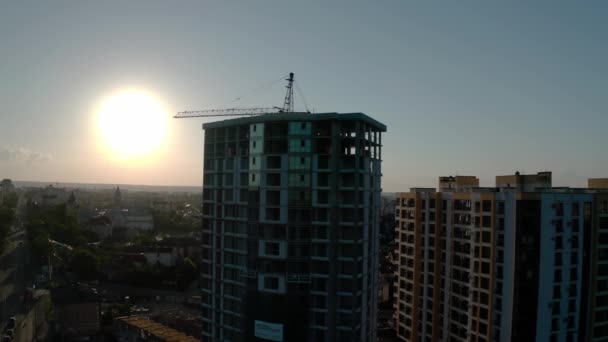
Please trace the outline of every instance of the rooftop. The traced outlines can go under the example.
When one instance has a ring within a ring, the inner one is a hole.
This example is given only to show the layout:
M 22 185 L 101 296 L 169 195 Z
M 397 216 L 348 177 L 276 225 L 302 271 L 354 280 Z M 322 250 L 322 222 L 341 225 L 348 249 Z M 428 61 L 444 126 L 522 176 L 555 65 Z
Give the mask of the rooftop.
M 54 288 L 51 291 L 53 299 L 56 303 L 94 303 L 99 302 L 99 295 L 97 289 L 82 283 L 74 283 L 72 284 L 68 284 Z
M 141 316 L 125 316 L 116 318 L 114 320 L 123 323 L 128 327 L 134 328 L 143 331 L 143 335 L 145 334 L 146 338 L 151 338 L 157 340 L 171 342 L 199 342 L 199 339 L 194 338 L 176 330 L 159 323 L 150 320 Z
M 326 113 L 320 113 L 314 114 L 302 112 L 303 113 L 274 113 L 224 120 L 203 124 L 203 129 L 226 127 L 237 125 L 242 125 L 275 121 L 310 121 L 333 120 L 347 121 L 349 120 L 362 121 L 370 125 L 383 132 L 386 132 L 386 125 L 379 122 L 363 113 L 338 113 L 334 112 Z

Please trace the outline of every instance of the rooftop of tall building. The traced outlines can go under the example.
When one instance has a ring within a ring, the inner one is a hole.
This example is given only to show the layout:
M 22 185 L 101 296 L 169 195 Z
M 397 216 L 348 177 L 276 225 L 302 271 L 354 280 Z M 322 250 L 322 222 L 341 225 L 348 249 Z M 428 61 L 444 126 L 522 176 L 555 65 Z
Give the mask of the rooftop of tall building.
M 335 112 L 321 113 L 317 113 L 313 114 L 304 112 L 295 112 L 293 113 L 273 113 L 223 120 L 203 124 L 203 129 L 226 127 L 238 125 L 243 125 L 257 123 L 284 121 L 319 121 L 323 120 L 356 121 L 362 121 L 372 126 L 382 132 L 386 131 L 387 127 L 383 124 L 367 115 L 362 113 L 339 113 Z
M 589 178 L 588 181 L 588 188 L 603 189 L 608 189 L 608 178 Z

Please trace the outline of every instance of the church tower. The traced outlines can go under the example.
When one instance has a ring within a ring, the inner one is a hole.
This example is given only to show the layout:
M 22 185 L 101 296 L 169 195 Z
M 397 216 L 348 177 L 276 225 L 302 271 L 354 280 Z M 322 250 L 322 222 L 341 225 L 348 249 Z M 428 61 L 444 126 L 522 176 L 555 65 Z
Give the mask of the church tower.
M 122 208 L 122 199 L 120 189 L 118 185 L 115 191 L 113 202 L 115 208 Z

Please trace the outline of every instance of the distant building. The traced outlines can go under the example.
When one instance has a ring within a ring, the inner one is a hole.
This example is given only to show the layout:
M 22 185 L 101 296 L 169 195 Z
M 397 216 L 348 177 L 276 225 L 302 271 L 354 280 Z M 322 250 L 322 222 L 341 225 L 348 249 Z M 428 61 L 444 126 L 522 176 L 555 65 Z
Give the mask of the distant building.
M 406 341 L 588 341 L 608 334 L 608 317 L 604 313 L 608 306 L 608 297 L 605 293 L 608 271 L 600 267 L 608 260 L 608 191 L 585 189 L 551 188 L 551 172 L 542 172 L 535 175 L 498 176 L 494 188 L 464 187 L 448 187 L 449 191 L 414 188 L 411 192 L 399 194 L 396 211 L 397 259 L 394 325 L 400 338 Z
M 514 175 L 496 176 L 496 187 L 503 188 L 511 188 L 523 192 L 530 192 L 545 188 L 550 188 L 552 185 L 552 173 L 547 171 L 543 172 L 539 172 L 533 175 L 521 175 L 518 171 Z
M 608 178 L 591 178 L 589 179 L 588 180 L 588 188 L 593 188 L 604 189 L 608 188 Z
M 156 247 L 146 247 L 141 250 L 148 263 L 152 265 L 175 266 L 177 260 L 173 252 L 172 248 L 168 247 L 154 246 Z
M 446 177 L 439 177 L 439 191 L 461 191 L 470 190 L 475 187 L 479 187 L 479 179 L 475 176 L 448 176 Z
M 56 188 L 51 185 L 49 185 L 44 188 L 36 190 L 29 198 L 31 204 L 43 207 L 52 207 L 67 203 L 69 196 L 65 189 L 61 188 Z
M 125 227 L 133 229 L 149 231 L 154 229 L 154 224 L 153 215 L 146 213 L 136 213 L 128 212 L 127 214 Z
M 84 225 L 86 229 L 90 230 L 94 233 L 102 240 L 112 235 L 112 221 L 106 216 L 98 216 L 89 219 Z
M 71 191 L 67 201 L 66 204 L 66 216 L 74 218 L 77 220 L 78 219 L 79 205 L 74 193 L 74 191 Z
M 142 210 L 120 209 L 113 208 L 107 211 L 103 214 L 111 220 L 113 228 L 123 227 L 129 229 L 149 231 L 154 229 L 154 220 L 152 214 L 149 213 Z
M 71 285 L 65 285 L 52 289 L 51 293 L 53 301 L 53 309 L 56 332 L 61 336 L 61 340 L 70 341 L 83 340 L 87 340 L 101 332 L 101 316 L 99 298 L 97 291 L 93 288 L 82 284 L 75 284 Z
M 119 186 L 117 186 L 114 193 L 113 202 L 113 206 L 118 209 L 123 208 L 122 196 L 120 190 Z
M 213 122 L 204 125 L 205 133 L 201 282 L 203 318 L 203 339 L 210 341 L 350 341 L 369 342 L 376 341 L 376 332 L 379 278 L 379 228 L 381 205 L 381 135 L 387 127 L 362 113 L 336 114 L 280 113 Z
M 126 251 L 127 253 L 122 256 L 131 256 L 140 255 L 144 257 L 148 264 L 152 265 L 175 266 L 178 259 L 174 253 L 174 251 L 171 247 L 167 247 L 158 245 L 156 246 L 130 246 Z
M 122 227 L 126 227 L 128 211 L 127 209 L 120 209 L 114 208 L 103 212 L 103 215 L 109 218 L 112 223 L 113 228 Z
M 91 207 L 83 206 L 79 205 L 78 208 L 76 216 L 78 224 L 82 224 L 83 225 L 89 220 L 100 215 L 101 215 L 105 214 L 99 211 L 100 210 L 89 208 Z M 110 223 L 111 221 L 111 217 L 107 217 L 110 219 Z
M 174 209 L 173 204 L 173 203 L 167 200 L 163 199 L 157 199 L 153 201 L 152 206 L 155 210 L 162 212 L 169 212 Z
M 201 256 L 202 250 L 201 244 L 200 240 L 195 239 L 187 237 L 168 237 L 170 238 L 165 238 L 158 244 L 165 247 L 170 247 L 175 258 L 175 259 L 180 260 L 185 258 L 189 258 L 193 260 L 199 260 Z

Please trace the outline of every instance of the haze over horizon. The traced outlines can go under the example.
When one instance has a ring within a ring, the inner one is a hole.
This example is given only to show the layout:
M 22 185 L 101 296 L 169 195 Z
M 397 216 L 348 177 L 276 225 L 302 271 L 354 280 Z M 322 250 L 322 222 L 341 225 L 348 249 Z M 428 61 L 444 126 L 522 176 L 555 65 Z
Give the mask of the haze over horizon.
M 23 181 L 191 186 L 202 185 L 203 132 L 200 119 L 172 120 L 175 111 L 233 106 L 281 106 L 285 90 L 281 82 L 241 101 L 232 100 L 293 71 L 310 107 L 317 112 L 362 112 L 387 125 L 388 131 L 383 137 L 383 189 L 387 192 L 407 191 L 411 187 L 435 187 L 438 175 L 477 175 L 483 186 L 493 186 L 495 175 L 552 171 L 555 186 L 585 187 L 588 177 L 608 177 L 608 161 L 603 150 L 608 119 L 605 81 L 608 75 L 608 46 L 604 43 L 608 28 L 608 3 L 597 1 L 578 3 L 539 2 L 532 4 L 466 2 L 434 4 L 347 2 L 181 2 L 169 5 L 162 1 L 80 2 L 57 1 L 52 3 L 0 2 L 0 104 L 0 177 Z M 296 109 L 303 110 L 302 99 L 296 96 Z M 130 107 L 128 115 L 116 112 L 117 108 Z

